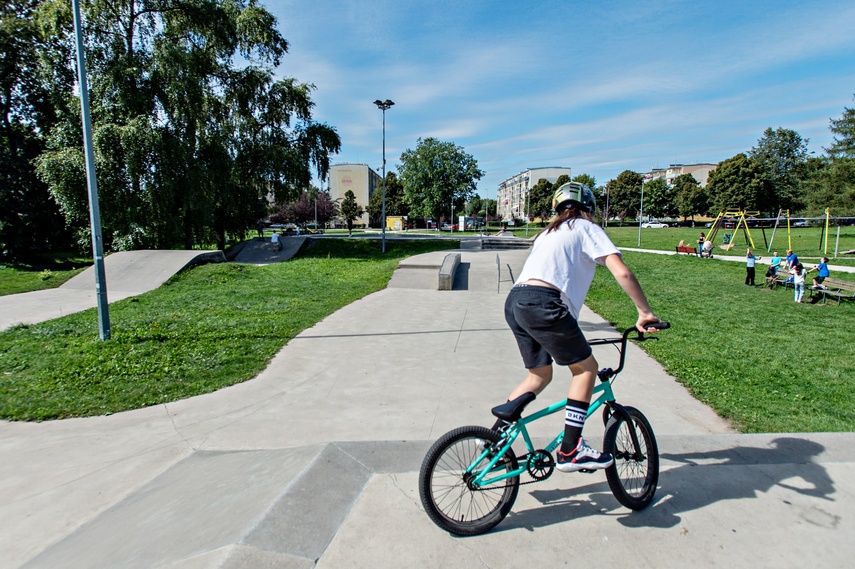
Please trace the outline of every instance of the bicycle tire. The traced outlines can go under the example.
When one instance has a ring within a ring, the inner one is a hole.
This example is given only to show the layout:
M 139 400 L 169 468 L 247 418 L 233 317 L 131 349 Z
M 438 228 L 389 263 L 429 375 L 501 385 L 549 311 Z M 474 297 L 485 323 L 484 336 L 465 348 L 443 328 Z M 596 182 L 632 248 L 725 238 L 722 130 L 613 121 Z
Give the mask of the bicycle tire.
M 616 499 L 624 506 L 633 510 L 640 510 L 648 506 L 653 500 L 657 487 L 659 475 L 659 457 L 658 446 L 650 423 L 638 409 L 631 407 L 624 407 L 632 420 L 628 422 L 623 414 L 618 412 L 613 413 L 607 425 L 604 440 L 604 452 L 610 453 L 614 459 L 614 464 L 605 470 L 609 486 Z M 637 461 L 630 431 L 631 427 L 635 429 L 641 448 L 642 459 Z
M 470 536 L 485 533 L 502 521 L 511 510 L 519 491 L 519 476 L 503 480 L 494 488 L 471 489 L 464 477 L 464 473 L 485 449 L 485 443 L 496 444 L 502 437 L 495 431 L 481 426 L 467 426 L 458 428 L 445 434 L 434 443 L 424 458 L 419 475 L 419 493 L 422 504 L 430 519 L 439 527 L 455 535 Z M 495 467 L 509 471 L 516 470 L 519 465 L 511 450 Z

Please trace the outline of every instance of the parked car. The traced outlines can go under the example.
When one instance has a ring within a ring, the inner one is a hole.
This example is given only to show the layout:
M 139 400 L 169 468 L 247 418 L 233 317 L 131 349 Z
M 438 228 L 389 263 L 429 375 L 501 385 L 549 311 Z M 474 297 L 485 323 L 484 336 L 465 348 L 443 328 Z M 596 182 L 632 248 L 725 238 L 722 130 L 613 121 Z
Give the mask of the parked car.
M 805 220 L 798 220 L 792 223 L 792 227 L 809 227 L 809 222 Z
M 645 222 L 641 224 L 642 229 L 643 228 L 669 228 L 668 224 L 663 223 L 653 220 L 651 221 Z

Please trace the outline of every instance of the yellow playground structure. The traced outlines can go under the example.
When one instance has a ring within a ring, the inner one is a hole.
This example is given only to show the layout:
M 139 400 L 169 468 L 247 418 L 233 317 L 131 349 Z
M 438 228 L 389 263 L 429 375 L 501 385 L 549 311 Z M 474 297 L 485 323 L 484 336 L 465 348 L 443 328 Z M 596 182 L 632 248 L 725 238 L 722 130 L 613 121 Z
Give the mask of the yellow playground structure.
M 747 217 L 756 217 L 760 215 L 760 211 L 733 210 L 729 209 L 719 213 L 714 222 L 706 239 L 714 243 L 717 235 L 720 229 L 732 230 L 732 233 L 725 233 L 723 239 L 724 249 L 729 250 L 733 247 L 737 233 L 741 228 L 747 244 L 754 250 L 755 245 L 748 226 Z M 733 227 L 726 227 L 729 223 L 733 223 L 735 219 L 737 221 Z

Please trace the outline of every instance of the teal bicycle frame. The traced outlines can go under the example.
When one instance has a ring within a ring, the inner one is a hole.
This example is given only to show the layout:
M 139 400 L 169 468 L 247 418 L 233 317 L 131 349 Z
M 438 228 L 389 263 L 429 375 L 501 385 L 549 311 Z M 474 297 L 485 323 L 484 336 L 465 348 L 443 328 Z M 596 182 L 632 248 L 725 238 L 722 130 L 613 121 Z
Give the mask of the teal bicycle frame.
M 469 478 L 468 483 L 473 487 L 483 487 L 521 475 L 528 471 L 529 462 L 536 451 L 526 426 L 544 417 L 565 409 L 566 400 L 562 400 L 528 416 L 520 418 L 503 430 L 503 444 L 498 452 L 489 447 L 468 467 L 464 474 Z M 631 333 L 636 332 L 634 339 L 641 341 L 645 340 L 644 334 L 637 331 L 633 328 L 628 328 L 620 338 L 596 339 L 589 342 L 590 346 L 621 344 L 618 369 L 605 368 L 598 372 L 599 383 L 594 387 L 592 398 L 587 415 L 589 417 L 604 405 L 608 405 L 612 412 L 619 413 L 628 421 L 633 421 L 624 408 L 616 403 L 611 382 L 623 369 L 625 365 L 627 342 Z M 527 451 L 525 456 L 526 462 L 513 471 L 507 472 L 502 468 L 495 467 L 509 451 L 521 434 Z M 556 450 L 563 441 L 564 431 L 554 438 L 544 450 L 551 454 Z M 632 429 L 631 434 L 636 460 L 643 459 L 636 432 Z M 669 327 L 668 323 L 662 322 L 660 330 Z M 489 457 L 486 467 L 478 467 Z
M 524 474 L 528 469 L 528 461 L 515 470 L 490 477 L 490 473 L 503 468 L 495 469 L 496 465 L 507 452 L 511 452 L 511 448 L 521 434 L 527 451 L 526 457 L 530 457 L 536 451 L 526 426 L 544 417 L 565 409 L 567 400 L 562 400 L 530 415 L 521 418 L 504 431 L 504 443 L 498 453 L 492 448 L 486 449 L 468 468 L 465 474 L 474 476 L 469 483 L 473 486 L 482 487 Z M 615 401 L 611 383 L 607 381 L 601 381 L 593 390 L 592 402 L 588 410 L 589 417 L 604 405 Z M 561 444 L 565 435 L 563 431 L 546 446 L 545 450 L 552 454 Z M 478 466 L 493 453 L 494 455 L 483 469 Z

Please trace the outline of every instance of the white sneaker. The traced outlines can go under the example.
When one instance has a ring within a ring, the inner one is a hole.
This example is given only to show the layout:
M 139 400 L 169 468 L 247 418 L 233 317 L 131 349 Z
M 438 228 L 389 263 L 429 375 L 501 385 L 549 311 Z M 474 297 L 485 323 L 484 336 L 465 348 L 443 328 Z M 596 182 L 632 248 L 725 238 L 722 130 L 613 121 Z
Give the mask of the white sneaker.
M 592 470 L 608 468 L 613 464 L 613 459 L 611 455 L 607 453 L 601 453 L 588 446 L 584 438 L 580 438 L 576 448 L 570 454 L 565 454 L 559 449 L 557 452 L 557 463 L 556 468 L 563 472 L 575 472 L 583 470 Z

